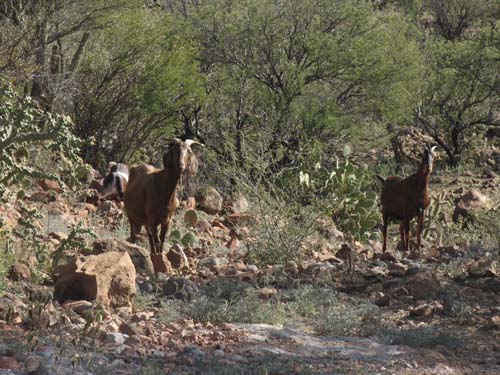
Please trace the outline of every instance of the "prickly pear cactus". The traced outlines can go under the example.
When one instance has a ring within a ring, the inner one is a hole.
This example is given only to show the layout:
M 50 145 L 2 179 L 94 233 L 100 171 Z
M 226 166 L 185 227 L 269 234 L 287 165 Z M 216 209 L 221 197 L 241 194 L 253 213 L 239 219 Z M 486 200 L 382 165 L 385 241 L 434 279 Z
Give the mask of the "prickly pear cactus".
M 199 216 L 197 211 L 193 209 L 187 209 L 184 215 L 184 222 L 192 227 L 195 227 L 199 220 Z
M 180 242 L 185 247 L 195 247 L 198 242 L 198 238 L 191 232 L 187 232 L 182 238 Z

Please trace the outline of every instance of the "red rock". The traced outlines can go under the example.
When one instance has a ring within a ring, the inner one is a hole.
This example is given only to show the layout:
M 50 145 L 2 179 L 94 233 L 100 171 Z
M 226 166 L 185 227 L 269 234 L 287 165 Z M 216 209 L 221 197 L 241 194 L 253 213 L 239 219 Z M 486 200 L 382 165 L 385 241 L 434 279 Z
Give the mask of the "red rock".
M 185 208 L 188 209 L 194 209 L 196 206 L 196 201 L 194 197 L 188 197 L 186 201 Z
M 9 356 L 4 356 L 0 357 L 0 368 L 5 369 L 17 369 L 21 368 L 21 366 L 17 360 L 13 357 Z
M 47 179 L 43 179 L 36 182 L 44 191 L 48 191 L 50 190 L 54 191 L 60 194 L 63 190 L 60 185 L 58 181 L 51 180 Z
M 151 259 L 153 264 L 153 268 L 155 273 L 163 273 L 168 274 L 172 273 L 172 266 L 166 254 L 162 253 L 158 254 L 153 254 L 151 255 Z

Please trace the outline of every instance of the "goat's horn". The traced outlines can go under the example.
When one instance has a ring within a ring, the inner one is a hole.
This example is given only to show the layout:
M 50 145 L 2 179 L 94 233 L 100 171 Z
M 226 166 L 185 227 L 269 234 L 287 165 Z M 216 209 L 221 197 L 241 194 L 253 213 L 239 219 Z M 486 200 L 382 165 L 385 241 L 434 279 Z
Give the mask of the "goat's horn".
M 185 144 L 189 147 L 193 145 L 193 144 L 197 144 L 203 147 L 204 147 L 204 144 L 201 143 L 197 141 L 191 139 L 187 139 L 185 142 Z
M 165 143 L 169 144 L 174 143 L 182 143 L 182 140 L 178 138 L 172 138 L 165 140 Z
M 438 146 L 434 146 L 430 148 L 430 152 L 433 153 L 434 151 L 437 147 Z
M 108 163 L 108 168 L 111 168 L 117 165 L 117 163 L 112 161 Z

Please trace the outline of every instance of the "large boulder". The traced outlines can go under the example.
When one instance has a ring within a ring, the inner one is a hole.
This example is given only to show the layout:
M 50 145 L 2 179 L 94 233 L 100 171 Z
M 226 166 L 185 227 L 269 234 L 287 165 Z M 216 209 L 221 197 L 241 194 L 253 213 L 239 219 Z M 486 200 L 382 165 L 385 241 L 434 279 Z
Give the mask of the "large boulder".
M 439 280 L 433 272 L 427 271 L 419 272 L 407 278 L 405 285 L 406 288 L 416 301 L 421 300 L 431 299 L 435 298 L 441 288 L 441 285 Z
M 196 192 L 195 197 L 197 203 L 201 209 L 209 214 L 216 214 L 222 210 L 223 202 L 222 196 L 220 194 L 215 188 L 211 187 L 206 187 Z
M 470 190 L 456 201 L 455 209 L 452 218 L 455 223 L 461 217 L 468 219 L 470 219 L 474 213 L 491 209 L 492 204 L 490 198 L 476 190 Z
M 117 252 L 113 251 L 97 255 L 84 256 L 76 258 L 74 262 L 66 266 L 65 271 L 55 282 L 54 296 L 61 304 L 68 300 L 81 300 L 96 301 L 111 307 L 131 307 L 136 293 L 136 271 L 128 252 Z
M 142 247 L 123 240 L 113 240 L 109 239 L 107 240 L 98 240 L 93 243 L 93 255 L 96 255 L 112 251 L 121 252 L 127 252 L 129 255 L 135 267 L 137 273 L 146 273 L 150 275 L 154 275 L 154 270 L 149 251 Z

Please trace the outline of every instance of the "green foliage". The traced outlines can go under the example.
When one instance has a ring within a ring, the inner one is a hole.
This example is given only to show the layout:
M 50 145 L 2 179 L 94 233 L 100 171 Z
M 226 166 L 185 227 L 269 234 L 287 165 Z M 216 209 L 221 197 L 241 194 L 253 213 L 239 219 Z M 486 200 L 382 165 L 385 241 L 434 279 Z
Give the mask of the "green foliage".
M 22 184 L 30 178 L 46 178 L 58 180 L 60 178 L 49 170 L 48 165 L 27 165 L 27 159 L 30 149 L 37 145 L 42 148 L 44 153 L 55 155 L 66 162 L 59 165 L 60 172 L 69 176 L 73 175 L 74 166 L 80 163 L 78 152 L 82 141 L 73 134 L 71 120 L 66 116 L 44 112 L 29 98 L 19 98 L 16 93 L 12 84 L 5 78 L 0 75 L 0 169 L 2 173 L 0 177 L 0 199 L 5 199 L 6 188 L 14 184 Z
M 476 137 L 478 131 L 489 125 L 493 125 L 498 121 L 493 114 L 498 110 L 498 104 L 500 85 L 500 75 L 498 69 L 498 62 L 500 58 L 500 24 L 497 23 L 495 27 L 491 28 L 477 29 L 469 38 L 450 41 L 445 41 L 438 39 L 429 40 L 426 45 L 427 65 L 426 83 L 417 115 L 418 123 L 446 152 L 450 165 L 457 165 L 463 153 Z
M 69 233 L 67 238 L 63 239 L 55 251 L 51 254 L 52 260 L 52 270 L 57 266 L 60 259 L 64 252 L 71 249 L 74 250 L 78 250 L 82 252 L 89 251 L 91 250 L 86 239 L 89 237 L 95 238 L 96 236 L 94 232 L 91 228 L 86 227 L 81 221 L 77 224 L 72 226 Z
M 372 176 L 366 166 L 358 166 L 346 159 L 342 162 L 337 161 L 334 167 L 330 170 L 318 163 L 309 172 L 299 171 L 299 181 L 302 192 L 312 202 L 329 210 L 338 226 L 344 231 L 359 239 L 367 237 L 379 220 L 379 213 L 377 209 L 377 194 L 369 190 L 372 185 Z M 350 151 L 346 148 L 343 152 L 348 155 Z

